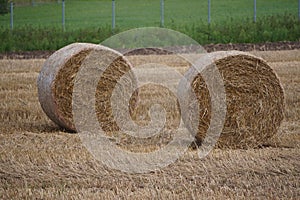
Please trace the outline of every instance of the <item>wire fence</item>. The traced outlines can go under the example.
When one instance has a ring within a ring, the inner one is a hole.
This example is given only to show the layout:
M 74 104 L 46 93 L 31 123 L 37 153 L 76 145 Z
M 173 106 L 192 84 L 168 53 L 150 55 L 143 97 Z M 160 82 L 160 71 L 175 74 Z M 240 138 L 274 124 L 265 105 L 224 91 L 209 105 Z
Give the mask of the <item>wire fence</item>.
M 94 0 L 86 1 L 56 0 L 40 1 L 36 0 L 20 1 L 16 0 L 9 3 L 9 13 L 0 16 L 0 26 L 12 29 L 28 25 L 42 27 L 48 26 L 57 27 L 61 26 L 63 30 L 70 29 L 92 27 L 108 26 L 115 30 L 116 27 L 125 29 L 130 28 L 148 26 L 156 26 L 169 27 L 175 25 L 182 25 L 202 23 L 221 23 L 225 21 L 235 21 L 249 19 L 255 22 L 261 17 L 273 15 L 279 17 L 284 14 L 288 14 L 297 16 L 300 22 L 300 0 L 270 0 L 266 1 L 260 0 L 233 0 L 229 1 L 215 0 L 200 1 L 194 0 L 185 1 L 175 0 L 171 1 L 159 0 L 153 1 L 131 0 Z

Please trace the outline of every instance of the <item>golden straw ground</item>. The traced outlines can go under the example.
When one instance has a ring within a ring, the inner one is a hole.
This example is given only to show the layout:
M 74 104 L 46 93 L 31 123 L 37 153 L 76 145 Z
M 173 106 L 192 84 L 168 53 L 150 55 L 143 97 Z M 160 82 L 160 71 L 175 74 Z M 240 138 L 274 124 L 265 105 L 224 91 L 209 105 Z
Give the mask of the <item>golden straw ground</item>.
M 50 121 L 39 106 L 36 82 L 40 68 L 45 60 L 0 60 L 0 93 L 1 97 L 0 110 L 0 199 L 129 199 L 208 199 L 212 198 L 221 199 L 234 199 L 238 197 L 242 199 L 296 199 L 300 196 L 299 185 L 300 173 L 299 169 L 300 161 L 300 62 L 295 60 L 269 63 L 278 75 L 285 91 L 286 102 L 285 117 L 278 134 L 278 141 L 269 143 L 269 147 L 245 150 L 241 149 L 229 150 L 214 149 L 205 159 L 199 159 L 195 151 L 190 150 L 185 156 L 173 164 L 159 171 L 146 174 L 128 174 L 106 168 L 94 159 L 82 144 L 78 134 L 67 134 Z M 176 66 L 173 58 L 169 57 L 165 61 Z M 265 52 L 265 54 L 273 54 L 273 52 Z M 144 56 L 145 60 L 151 56 Z M 161 58 L 166 56 L 156 56 Z

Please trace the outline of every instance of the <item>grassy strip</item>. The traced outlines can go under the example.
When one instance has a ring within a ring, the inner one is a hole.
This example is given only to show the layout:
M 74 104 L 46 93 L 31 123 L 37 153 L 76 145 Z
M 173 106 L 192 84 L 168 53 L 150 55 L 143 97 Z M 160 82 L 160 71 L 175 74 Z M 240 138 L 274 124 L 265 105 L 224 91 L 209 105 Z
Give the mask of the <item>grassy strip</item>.
M 186 34 L 201 44 L 218 43 L 255 43 L 264 42 L 287 41 L 299 41 L 300 35 L 300 24 L 296 16 L 289 14 L 285 14 L 283 15 L 276 15 L 259 18 L 257 22 L 253 24 L 252 19 L 247 19 L 238 21 L 234 20 L 226 20 L 222 22 L 209 25 L 206 24 L 206 22 L 194 23 L 190 25 L 184 24 L 169 25 L 165 28 L 170 28 Z M 84 42 L 99 43 L 112 35 L 112 31 L 109 25 L 98 28 L 72 29 L 64 32 L 58 27 L 55 28 L 51 27 L 24 26 L 11 31 L 7 28 L 3 27 L 0 28 L 0 52 L 20 51 L 41 50 L 55 50 L 70 43 L 77 42 Z M 119 29 L 114 31 L 117 33 L 124 30 Z
M 110 27 L 104 27 L 96 29 L 80 29 L 63 32 L 60 28 L 40 27 L 27 26 L 21 28 L 15 29 L 11 31 L 5 28 L 0 28 L 0 40 L 2 41 L 0 44 L 0 52 L 22 51 L 41 50 L 55 50 L 60 48 L 68 44 L 75 42 L 82 42 L 99 43 L 106 38 L 110 37 L 112 34 Z
M 193 38 L 201 44 L 216 43 L 256 43 L 265 42 L 288 41 L 300 41 L 300 23 L 297 17 L 293 15 L 287 13 L 282 15 L 275 15 L 262 17 L 255 23 L 249 18 L 245 20 L 236 21 L 232 19 L 228 20 L 218 23 L 214 23 L 208 26 L 204 23 L 190 26 L 175 26 L 171 28 L 179 30 Z

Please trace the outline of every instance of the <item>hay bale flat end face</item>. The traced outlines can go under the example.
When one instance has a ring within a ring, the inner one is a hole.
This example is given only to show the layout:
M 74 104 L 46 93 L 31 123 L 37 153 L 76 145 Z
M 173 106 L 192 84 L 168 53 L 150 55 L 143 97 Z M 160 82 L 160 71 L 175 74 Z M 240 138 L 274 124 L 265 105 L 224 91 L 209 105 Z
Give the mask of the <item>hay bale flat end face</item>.
M 87 57 L 92 52 L 96 52 L 99 56 L 99 52 L 108 52 L 118 58 L 107 67 L 107 70 L 103 72 L 96 90 L 96 113 L 99 121 L 103 129 L 112 131 L 117 129 L 116 122 L 114 122 L 111 110 L 110 97 L 117 81 L 127 72 L 131 69 L 130 63 L 119 53 L 106 47 L 100 45 L 84 43 L 74 43 L 63 48 L 57 51 L 46 60 L 37 80 L 39 100 L 42 108 L 50 119 L 61 127 L 70 131 L 76 131 L 76 129 L 73 121 L 72 108 L 72 96 L 75 78 L 80 68 Z M 132 104 L 136 103 L 137 94 L 133 97 Z M 101 106 L 98 102 L 105 102 L 105 104 Z M 104 91 L 99 91 L 103 88 L 109 88 Z M 134 76 L 132 81 L 134 82 Z
M 263 144 L 270 138 L 275 135 L 283 119 L 284 105 L 284 96 L 283 89 L 277 76 L 270 66 L 263 60 L 259 58 L 243 52 L 231 51 L 233 52 L 216 52 L 208 54 L 201 59 L 212 60 L 222 76 L 225 88 L 227 112 L 223 129 L 217 144 L 221 148 L 250 148 L 257 147 Z M 209 127 L 211 116 L 211 103 L 210 92 L 201 74 L 191 67 L 184 76 L 189 80 L 196 95 L 199 106 L 199 124 L 196 139 L 200 144 L 203 140 Z M 195 115 L 191 109 L 186 116 Z M 189 127 L 188 117 L 185 118 L 185 122 Z M 211 63 L 207 63 L 208 68 Z

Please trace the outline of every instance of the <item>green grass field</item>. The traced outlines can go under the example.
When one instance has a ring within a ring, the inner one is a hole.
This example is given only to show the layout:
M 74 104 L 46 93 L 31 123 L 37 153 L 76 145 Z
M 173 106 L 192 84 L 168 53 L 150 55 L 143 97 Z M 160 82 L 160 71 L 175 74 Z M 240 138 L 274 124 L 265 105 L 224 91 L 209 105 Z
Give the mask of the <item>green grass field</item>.
M 165 0 L 165 27 L 173 29 L 184 33 L 196 40 L 201 44 L 214 43 L 250 43 L 280 41 L 299 41 L 300 35 L 300 22 L 298 18 L 298 0 L 279 0 L 257 1 L 257 22 L 253 24 L 253 1 L 247 0 L 232 0 L 228 1 L 214 0 L 211 1 L 211 24 L 208 26 L 207 17 L 207 1 L 191 0 L 186 1 L 176 0 Z M 98 43 L 104 40 L 113 34 L 111 27 L 111 0 L 97 0 L 76 1 L 66 0 L 65 9 L 66 15 L 66 28 L 64 33 L 62 30 L 62 5 L 61 1 L 43 2 L 36 0 L 35 6 L 30 5 L 32 1 L 16 0 L 14 12 L 14 30 L 10 31 L 10 14 L 0 16 L 0 52 L 31 50 L 54 50 L 73 42 L 89 42 Z M 140 27 L 160 26 L 160 0 L 116 0 L 116 28 L 114 34 L 128 29 Z M 20 2 L 28 2 L 25 5 Z
M 102 27 L 111 24 L 111 0 L 98 0 L 76 1 L 66 0 L 66 23 L 67 29 L 71 29 L 97 27 Z M 148 26 L 160 26 L 160 0 L 116 0 L 116 24 L 118 28 L 123 29 Z M 36 6 L 19 6 L 16 4 L 14 12 L 14 26 L 17 28 L 25 25 L 40 26 L 50 26 L 61 27 L 61 17 L 62 4 L 55 1 L 51 3 L 39 3 L 37 1 Z M 207 22 L 207 1 L 191 0 L 186 1 L 178 0 L 165 0 L 165 26 L 167 27 L 194 24 Z M 249 18 L 253 19 L 253 1 L 247 0 L 232 0 L 228 1 L 216 0 L 211 0 L 211 15 L 212 23 L 222 23 L 229 20 L 240 21 Z M 257 1 L 257 18 L 269 15 L 289 13 L 287 14 L 297 15 L 298 0 L 269 0 L 267 1 Z M 0 26 L 9 27 L 10 23 L 10 15 L 0 16 Z

